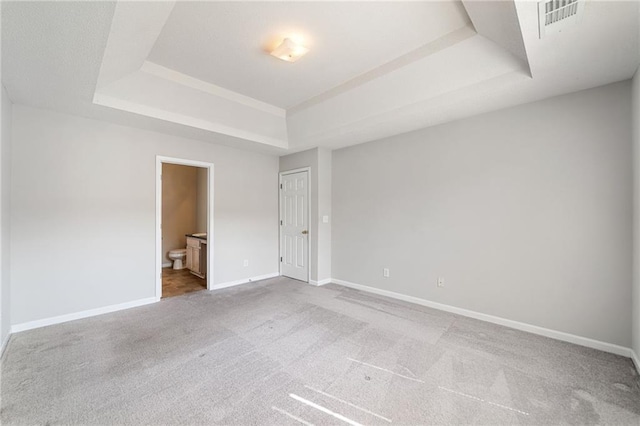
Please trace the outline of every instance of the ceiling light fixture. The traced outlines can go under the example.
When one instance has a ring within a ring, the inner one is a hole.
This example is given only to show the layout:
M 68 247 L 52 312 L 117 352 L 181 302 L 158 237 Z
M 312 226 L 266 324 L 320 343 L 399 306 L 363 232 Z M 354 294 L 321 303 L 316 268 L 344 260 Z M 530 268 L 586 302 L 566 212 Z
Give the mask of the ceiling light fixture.
M 285 61 L 290 62 L 294 62 L 307 53 L 309 49 L 301 45 L 296 43 L 289 38 L 285 38 L 280 45 L 271 52 L 271 55 Z

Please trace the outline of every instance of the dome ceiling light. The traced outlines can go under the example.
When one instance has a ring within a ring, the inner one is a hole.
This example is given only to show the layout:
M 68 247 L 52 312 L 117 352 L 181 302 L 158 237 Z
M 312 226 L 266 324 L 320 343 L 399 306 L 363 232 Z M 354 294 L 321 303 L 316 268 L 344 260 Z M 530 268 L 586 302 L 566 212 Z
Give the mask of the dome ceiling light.
M 308 52 L 310 50 L 308 48 L 296 43 L 289 38 L 285 38 L 280 45 L 273 50 L 270 54 L 284 61 L 291 62 L 295 62 Z

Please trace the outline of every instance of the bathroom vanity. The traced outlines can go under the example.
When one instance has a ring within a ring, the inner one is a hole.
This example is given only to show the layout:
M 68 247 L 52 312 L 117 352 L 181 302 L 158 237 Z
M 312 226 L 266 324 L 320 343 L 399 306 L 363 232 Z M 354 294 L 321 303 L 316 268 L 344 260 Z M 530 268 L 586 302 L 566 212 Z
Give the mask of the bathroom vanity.
M 206 234 L 187 234 L 186 237 L 187 244 L 186 251 L 186 266 L 190 271 L 193 274 L 201 278 L 206 278 L 207 264 L 207 238 Z

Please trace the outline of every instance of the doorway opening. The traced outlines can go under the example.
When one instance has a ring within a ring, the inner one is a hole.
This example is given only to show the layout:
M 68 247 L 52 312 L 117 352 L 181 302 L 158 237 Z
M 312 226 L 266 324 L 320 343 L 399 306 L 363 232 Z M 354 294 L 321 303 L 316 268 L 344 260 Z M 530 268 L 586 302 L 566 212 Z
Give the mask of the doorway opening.
M 310 168 L 303 168 L 280 173 L 279 201 L 280 205 L 280 274 L 292 278 L 305 282 L 310 282 L 310 244 L 311 238 L 309 222 L 310 216 Z
M 211 288 L 213 280 L 213 164 L 204 162 L 158 156 L 156 167 L 156 299 L 176 296 Z

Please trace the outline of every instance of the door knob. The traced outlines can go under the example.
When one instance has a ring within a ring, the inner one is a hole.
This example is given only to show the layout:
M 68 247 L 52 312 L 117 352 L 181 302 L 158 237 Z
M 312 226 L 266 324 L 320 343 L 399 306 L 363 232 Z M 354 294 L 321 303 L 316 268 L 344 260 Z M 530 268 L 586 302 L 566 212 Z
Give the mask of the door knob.
M 308 234 L 308 232 L 309 231 L 305 230 L 300 233 L 304 234 Z

